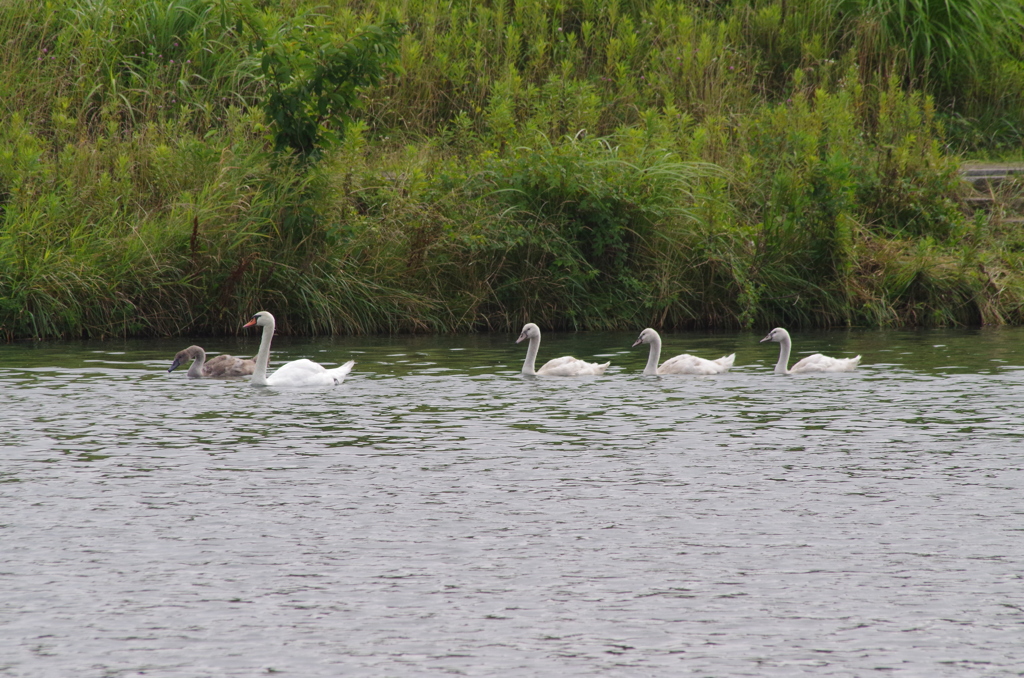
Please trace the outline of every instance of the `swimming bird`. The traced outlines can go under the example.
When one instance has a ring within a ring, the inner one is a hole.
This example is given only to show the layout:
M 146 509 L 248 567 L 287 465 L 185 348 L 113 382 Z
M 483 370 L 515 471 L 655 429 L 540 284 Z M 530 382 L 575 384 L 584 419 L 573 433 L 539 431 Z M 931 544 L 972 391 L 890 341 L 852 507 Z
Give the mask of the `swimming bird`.
M 843 372 L 855 370 L 861 359 L 860 354 L 853 358 L 839 359 L 825 356 L 821 354 L 813 354 L 802 359 L 791 368 L 787 368 L 791 350 L 791 338 L 787 330 L 780 328 L 774 328 L 760 343 L 770 341 L 780 343 L 780 355 L 774 370 L 775 374 L 790 374 L 824 372 Z
M 270 347 L 275 327 L 275 320 L 271 312 L 259 311 L 243 327 L 259 326 L 263 328 L 260 347 L 255 360 L 256 364 L 251 383 L 259 386 L 315 387 L 332 386 L 342 383 L 345 377 L 352 369 L 355 361 L 350 361 L 336 368 L 328 369 L 317 363 L 306 359 L 301 359 L 289 362 L 281 366 L 271 375 L 267 375 L 270 353 Z
M 523 374 L 530 375 L 565 376 L 600 375 L 604 373 L 610 362 L 602 364 L 591 363 L 569 356 L 553 359 L 544 364 L 540 369 L 535 369 L 535 362 L 539 346 L 541 334 L 539 327 L 533 323 L 526 323 L 516 343 L 529 339 L 529 346 L 522 370 Z
M 662 343 L 659 333 L 651 328 L 646 328 L 640 333 L 639 337 L 632 346 L 635 347 L 640 344 L 650 344 L 648 361 L 643 373 L 646 376 L 677 374 L 710 375 L 727 372 L 733 365 L 735 360 L 735 353 L 715 360 L 709 360 L 688 354 L 682 354 L 669 359 L 659 366 L 659 362 Z
M 176 354 L 168 372 L 173 371 L 189 359 L 193 361 L 187 372 L 187 376 L 191 378 L 216 377 L 234 377 L 251 375 L 255 368 L 255 359 L 245 359 L 225 354 L 219 354 L 206 363 L 206 354 L 203 348 L 196 345 L 192 345 Z

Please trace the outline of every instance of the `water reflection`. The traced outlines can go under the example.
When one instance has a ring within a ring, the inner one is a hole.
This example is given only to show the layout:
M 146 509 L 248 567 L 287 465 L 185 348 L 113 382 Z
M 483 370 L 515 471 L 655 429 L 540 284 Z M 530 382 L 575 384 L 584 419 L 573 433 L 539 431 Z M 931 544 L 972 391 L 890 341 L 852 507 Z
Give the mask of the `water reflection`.
M 794 360 L 807 353 L 865 356 L 855 374 L 772 376 L 778 346 L 757 344 L 763 334 L 665 334 L 664 356 L 687 352 L 711 358 L 737 352 L 737 366 L 727 375 L 642 377 L 647 350 L 629 349 L 637 333 L 545 334 L 541 356 L 612 360 L 607 376 L 575 379 L 524 378 L 515 336 L 274 339 L 274 365 L 304 356 L 330 366 L 355 358 L 356 370 L 340 388 L 306 391 L 251 388 L 245 380 L 190 380 L 165 370 L 182 341 L 0 346 L 0 428 L 5 436 L 0 491 L 2 513 L 0 671 L 15 675 L 252 675 L 276 670 L 304 676 L 452 673 L 474 675 L 860 675 L 881 670 L 928 676 L 1017 675 L 1024 608 L 1021 590 L 1021 400 L 1024 332 L 1014 329 L 795 333 Z M 233 355 L 253 355 L 257 340 L 205 342 Z

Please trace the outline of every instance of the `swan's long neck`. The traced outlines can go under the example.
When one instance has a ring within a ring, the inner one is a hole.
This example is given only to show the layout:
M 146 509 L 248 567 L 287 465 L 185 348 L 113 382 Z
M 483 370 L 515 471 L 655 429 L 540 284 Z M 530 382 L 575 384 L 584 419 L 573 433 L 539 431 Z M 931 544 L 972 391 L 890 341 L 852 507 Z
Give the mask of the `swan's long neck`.
M 539 349 L 540 338 L 539 336 L 535 336 L 529 338 L 529 346 L 523 366 L 522 373 L 526 375 L 536 375 L 535 364 L 537 354 Z
M 656 376 L 658 373 L 658 367 L 662 345 L 660 336 L 655 335 L 650 342 L 650 348 L 648 360 L 643 375 L 648 376 Z
M 784 336 L 780 342 L 780 352 L 779 359 L 775 367 L 774 372 L 777 374 L 789 374 L 788 365 L 791 349 L 791 340 L 789 336 Z
M 195 353 L 193 362 L 187 372 L 187 376 L 191 378 L 201 378 L 204 376 L 202 371 L 206 358 L 205 351 L 200 351 Z
M 251 383 L 258 385 L 267 385 L 267 372 L 269 364 L 270 351 L 270 347 L 275 328 L 273 324 L 269 324 L 264 326 L 259 350 L 255 360 L 255 367 L 251 381 Z

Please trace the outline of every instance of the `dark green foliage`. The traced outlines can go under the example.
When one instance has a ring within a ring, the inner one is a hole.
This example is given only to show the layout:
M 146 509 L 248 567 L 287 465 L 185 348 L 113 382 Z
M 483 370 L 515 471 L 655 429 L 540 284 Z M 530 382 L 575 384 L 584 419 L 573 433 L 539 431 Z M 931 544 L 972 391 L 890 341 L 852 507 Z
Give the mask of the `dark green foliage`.
M 544 266 L 552 277 L 574 281 L 565 287 L 567 318 L 557 323 L 573 326 L 581 322 L 575 307 L 588 307 L 595 323 L 598 318 L 626 318 L 636 311 L 635 299 L 644 293 L 642 278 L 646 251 L 664 221 L 685 216 L 684 206 L 691 198 L 688 191 L 703 170 L 700 165 L 680 163 L 663 154 L 643 153 L 629 162 L 619 157 L 620 149 L 614 148 L 612 139 L 566 139 L 555 146 L 545 141 L 538 149 L 519 147 L 483 167 L 478 179 L 482 184 L 475 192 L 498 203 L 497 208 L 522 224 L 535 266 Z
M 255 44 L 261 55 L 260 64 L 269 85 L 263 104 L 267 119 L 274 129 L 274 145 L 278 152 L 289 150 L 306 160 L 318 157 L 325 146 L 333 145 L 342 137 L 363 89 L 378 85 L 385 76 L 393 72 L 393 64 L 398 57 L 397 46 L 405 28 L 396 21 L 390 19 L 379 26 L 367 26 L 356 36 L 346 41 L 340 40 L 333 26 L 316 24 L 276 31 L 270 38 L 264 30 Z

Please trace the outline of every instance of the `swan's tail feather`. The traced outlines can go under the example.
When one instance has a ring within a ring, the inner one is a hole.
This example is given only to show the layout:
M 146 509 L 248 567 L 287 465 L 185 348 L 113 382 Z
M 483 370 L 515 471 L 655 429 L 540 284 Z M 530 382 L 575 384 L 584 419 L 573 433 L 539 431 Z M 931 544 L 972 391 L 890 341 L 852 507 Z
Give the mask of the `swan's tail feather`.
M 341 384 L 346 376 L 350 373 L 355 363 L 353 359 L 338 367 L 327 371 L 334 379 L 336 384 Z
M 724 372 L 730 369 L 734 366 L 736 354 L 734 353 L 727 356 L 722 357 L 712 362 L 717 363 L 722 366 Z

